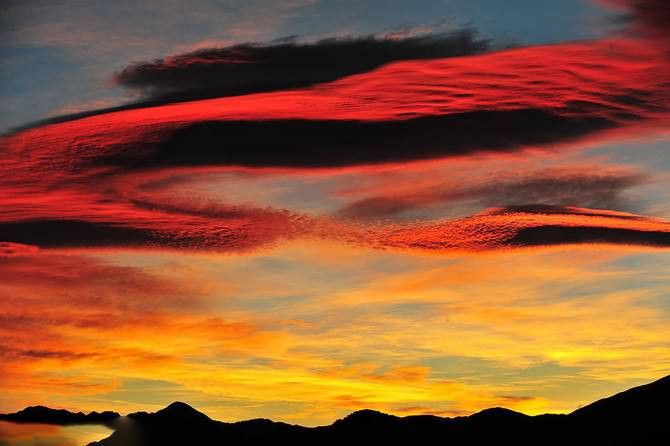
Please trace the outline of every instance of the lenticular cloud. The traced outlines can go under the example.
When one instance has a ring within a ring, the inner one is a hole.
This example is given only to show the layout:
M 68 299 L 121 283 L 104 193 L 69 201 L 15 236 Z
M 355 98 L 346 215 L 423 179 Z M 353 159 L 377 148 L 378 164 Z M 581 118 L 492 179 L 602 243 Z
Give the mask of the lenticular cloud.
M 507 210 L 474 215 L 465 219 L 382 225 L 245 204 L 201 203 L 145 186 L 150 181 L 169 182 L 173 175 L 196 175 L 214 170 L 245 168 L 260 175 L 267 169 L 291 169 L 311 174 L 322 170 L 355 169 L 363 173 L 377 165 L 435 159 L 460 159 L 486 154 L 503 158 L 535 147 L 555 151 L 667 124 L 670 99 L 670 58 L 660 47 L 667 37 L 667 2 L 635 0 L 626 3 L 634 21 L 629 34 L 604 40 L 529 47 L 487 52 L 488 46 L 467 33 L 440 39 L 426 38 L 398 42 L 374 41 L 323 42 L 309 47 L 283 44 L 260 48 L 243 47 L 174 58 L 130 68 L 118 75 L 119 82 L 147 91 L 160 104 L 107 112 L 34 127 L 3 137 L 0 174 L 0 239 L 3 255 L 14 255 L 34 246 L 55 248 L 109 246 L 244 251 L 299 237 L 324 237 L 386 248 L 433 250 L 475 250 L 571 243 L 620 243 L 668 247 L 668 223 L 650 218 L 569 208 L 566 201 L 549 202 L 560 207 L 509 207 L 503 196 L 500 205 Z M 329 52 L 370 44 L 376 57 L 370 67 L 355 60 L 344 67 L 325 64 L 288 90 L 281 79 L 267 79 L 267 88 L 240 84 L 240 73 L 267 64 L 279 67 L 311 51 L 327 59 Z M 226 96 L 182 102 L 198 83 L 214 73 L 225 77 L 204 96 Z M 443 45 L 448 57 L 428 58 L 424 53 L 435 44 Z M 354 211 L 356 216 L 379 202 L 363 200 Z M 270 55 L 262 63 L 258 54 Z M 514 202 L 514 206 L 537 204 Z

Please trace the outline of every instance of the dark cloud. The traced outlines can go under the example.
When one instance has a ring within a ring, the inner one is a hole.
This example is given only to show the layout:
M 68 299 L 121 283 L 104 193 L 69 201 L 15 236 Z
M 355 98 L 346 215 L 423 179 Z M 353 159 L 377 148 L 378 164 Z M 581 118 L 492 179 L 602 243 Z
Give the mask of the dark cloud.
M 665 39 L 670 38 L 670 3 L 666 0 L 633 0 L 632 4 L 637 18 L 644 27 L 646 31 L 650 33 L 655 37 L 661 37 Z
M 131 200 L 133 208 L 106 209 L 111 215 L 115 212 L 120 214 L 114 222 L 112 216 L 108 216 L 108 221 L 101 222 L 90 219 L 90 215 L 82 215 L 80 219 L 61 220 L 57 219 L 24 220 L 5 222 L 0 222 L 0 258 L 32 253 L 41 248 L 122 247 L 189 249 L 193 250 L 208 249 L 229 252 L 243 252 L 270 245 L 280 239 L 288 239 L 302 235 L 309 231 L 314 222 L 310 217 L 284 210 L 263 209 L 209 205 L 183 205 L 179 203 L 158 203 L 140 200 Z
M 670 232 L 636 230 L 636 229 L 602 227 L 595 226 L 591 227 L 583 227 L 552 225 L 522 229 L 506 243 L 511 246 L 541 246 L 561 244 L 583 244 L 588 243 L 593 244 L 598 243 L 609 244 L 638 245 L 660 247 L 670 247 Z
M 52 248 L 63 247 L 110 246 L 145 246 L 155 244 L 159 239 L 154 232 L 139 228 L 93 222 L 73 220 L 37 220 L 33 221 L 0 222 L 0 240 L 13 242 L 12 245 L 21 244 Z
M 589 225 L 589 218 L 601 218 L 627 220 L 633 225 L 635 221 L 641 222 L 652 221 L 646 217 L 632 214 L 562 206 L 530 205 L 526 206 L 512 206 L 491 211 L 487 215 L 517 215 L 521 213 L 575 216 L 582 219 L 581 224 L 547 224 L 521 228 L 503 244 L 510 246 L 542 246 L 566 244 L 613 244 L 664 247 L 670 247 L 670 232 L 661 224 L 658 229 L 640 229 L 633 227 L 613 227 L 605 225 Z
M 39 359 L 73 360 L 84 359 L 97 356 L 93 353 L 64 351 L 40 350 L 21 350 L 0 348 L 0 357 L 4 357 L 7 360 L 14 360 L 22 358 Z
M 485 181 L 479 184 L 469 184 L 457 185 L 447 183 L 409 192 L 403 195 L 372 196 L 348 204 L 336 214 L 348 218 L 376 219 L 394 217 L 442 206 L 470 203 L 473 208 L 489 208 L 493 206 L 516 207 L 523 209 L 527 203 L 536 203 L 546 205 L 544 209 L 557 209 L 556 206 L 575 206 L 602 209 L 622 209 L 628 207 L 622 192 L 649 180 L 645 175 L 624 171 L 601 172 L 580 170 L 573 173 L 567 169 L 537 171 L 517 177 Z
M 625 207 L 622 193 L 629 188 L 642 184 L 649 180 L 645 175 L 628 172 L 587 172 L 544 171 L 525 177 L 504 181 L 494 181 L 488 184 L 477 186 L 463 192 L 462 198 L 475 198 L 484 207 L 522 205 L 528 203 L 539 203 L 556 206 L 575 206 L 608 209 Z
M 135 170 L 156 167 L 231 165 L 255 167 L 332 167 L 407 161 L 464 155 L 479 152 L 511 152 L 523 147 L 572 141 L 596 131 L 616 127 L 616 123 L 600 116 L 568 117 L 544 109 L 525 109 L 498 111 L 478 111 L 401 120 L 374 121 L 320 120 L 299 120 L 219 121 L 199 122 L 169 131 L 158 144 L 142 141 L 118 147 L 91 160 L 97 165 L 112 166 Z
M 492 49 L 490 41 L 478 38 L 474 28 L 455 31 L 404 36 L 397 35 L 332 38 L 310 43 L 302 43 L 290 38 L 266 43 L 248 43 L 219 48 L 204 49 L 152 61 L 131 64 L 113 76 L 112 81 L 137 93 L 141 98 L 128 104 L 52 117 L 14 128 L 11 133 L 45 125 L 69 121 L 119 111 L 155 106 L 168 103 L 304 87 L 317 83 L 331 81 L 353 74 L 365 72 L 394 61 L 456 57 L 477 54 Z
M 601 0 L 606 4 L 621 7 L 629 11 L 628 23 L 637 34 L 646 37 L 665 39 L 670 38 L 670 3 L 666 0 Z
M 404 37 L 390 36 L 368 36 L 352 38 L 332 38 L 310 43 L 282 40 L 269 43 L 248 43 L 220 48 L 204 49 L 153 61 L 132 64 L 115 75 L 114 82 L 138 92 L 146 99 L 162 102 L 168 102 L 229 96 L 282 89 L 304 87 L 317 83 L 333 81 L 342 77 L 371 70 L 392 61 L 457 57 L 480 53 L 490 48 L 489 42 L 478 38 L 474 29 L 465 29 L 460 31 Z

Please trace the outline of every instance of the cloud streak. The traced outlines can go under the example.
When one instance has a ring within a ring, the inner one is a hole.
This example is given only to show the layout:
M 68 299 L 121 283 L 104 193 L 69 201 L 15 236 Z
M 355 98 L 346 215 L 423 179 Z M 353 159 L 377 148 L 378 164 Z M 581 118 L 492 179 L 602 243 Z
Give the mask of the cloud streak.
M 138 221 L 125 220 L 120 223 L 97 223 L 85 220 L 49 220 L 0 223 L 0 234 L 8 240 L 6 255 L 11 256 L 17 254 L 15 246 L 49 248 L 98 247 L 158 248 L 244 252 L 274 245 L 277 241 L 301 238 L 319 238 L 387 249 L 404 249 L 441 252 L 494 250 L 544 245 L 598 243 L 606 243 L 664 247 L 670 247 L 670 222 L 626 213 L 544 205 L 497 208 L 466 218 L 425 223 L 365 224 L 326 217 L 313 217 L 285 211 L 251 210 L 247 215 L 211 210 L 192 210 L 173 206 L 169 213 L 159 209 L 156 215 L 149 214 Z
M 520 206 L 532 203 L 553 206 L 568 206 L 589 207 L 601 209 L 620 209 L 625 206 L 624 192 L 628 189 L 648 182 L 649 178 L 641 173 L 628 171 L 602 169 L 576 166 L 541 170 L 525 173 L 516 172 L 512 174 L 501 172 L 484 179 L 476 178 L 469 183 L 465 181 L 438 182 L 413 188 L 408 184 L 402 184 L 402 190 L 391 183 L 372 190 L 378 194 L 353 201 L 338 211 L 336 215 L 348 218 L 371 220 L 400 217 L 445 206 L 474 205 L 484 208 L 495 206 Z M 346 195 L 358 195 L 365 192 L 351 188 L 346 191 Z
M 467 29 L 458 31 L 404 36 L 390 35 L 332 38 L 309 43 L 289 38 L 268 43 L 247 43 L 224 47 L 203 49 L 150 62 L 142 62 L 129 65 L 114 76 L 114 83 L 139 92 L 147 101 L 168 102 L 239 95 L 259 92 L 304 87 L 317 83 L 328 82 L 350 75 L 369 71 L 390 62 L 405 60 L 430 59 L 465 56 L 484 52 L 490 48 L 489 41 L 478 39 L 474 30 Z
M 371 230 L 363 238 L 378 247 L 442 252 L 459 251 L 475 251 L 555 245 L 582 244 L 615 244 L 642 245 L 665 248 L 670 247 L 670 222 L 619 212 L 594 210 L 571 207 L 555 207 L 544 205 L 493 209 L 471 217 L 443 222 L 389 227 L 377 231 Z
M 548 145 L 574 142 L 604 130 L 621 128 L 667 116 L 667 64 L 655 53 L 627 41 L 604 41 L 589 43 L 523 48 L 469 57 L 393 63 L 375 70 L 310 88 L 183 103 L 110 113 L 21 132 L 21 145 L 49 141 L 64 148 L 56 151 L 72 161 L 127 169 L 157 164 L 170 166 L 225 165 L 304 167 L 316 166 L 325 167 L 384 163 L 464 155 L 481 152 L 507 152 Z M 72 153 L 73 148 L 86 149 L 86 155 Z M 10 147 L 17 144 L 16 138 L 9 138 Z

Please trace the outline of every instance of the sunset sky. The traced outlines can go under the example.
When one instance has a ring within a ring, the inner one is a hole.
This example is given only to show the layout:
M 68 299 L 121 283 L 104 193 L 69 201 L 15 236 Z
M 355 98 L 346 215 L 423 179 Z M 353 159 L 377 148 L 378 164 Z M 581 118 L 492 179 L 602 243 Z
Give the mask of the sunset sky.
M 670 374 L 670 4 L 665 0 L 290 0 L 160 1 L 8 0 L 0 10 L 0 413 L 38 404 L 74 410 L 155 411 L 177 399 L 225 422 L 261 417 L 314 427 L 364 407 L 395 414 L 464 415 L 499 405 L 529 414 L 569 412 L 596 399 Z

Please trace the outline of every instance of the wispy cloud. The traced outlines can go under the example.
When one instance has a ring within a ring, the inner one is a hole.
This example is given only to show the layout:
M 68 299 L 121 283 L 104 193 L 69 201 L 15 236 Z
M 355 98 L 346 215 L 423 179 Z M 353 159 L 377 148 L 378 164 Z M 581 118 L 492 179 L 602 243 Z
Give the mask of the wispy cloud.
M 627 206 L 624 194 L 626 190 L 649 181 L 648 177 L 641 173 L 632 171 L 580 166 L 564 167 L 532 171 L 495 172 L 486 177 L 460 178 L 446 182 L 440 179 L 426 184 L 417 185 L 411 181 L 390 181 L 373 188 L 368 187 L 358 191 L 352 186 L 343 193 L 348 197 L 365 196 L 349 203 L 337 212 L 341 217 L 370 220 L 402 217 L 411 218 L 419 213 L 436 209 L 442 212 L 444 207 L 454 207 L 466 205 L 482 208 L 533 204 L 588 207 L 599 209 L 621 209 Z

